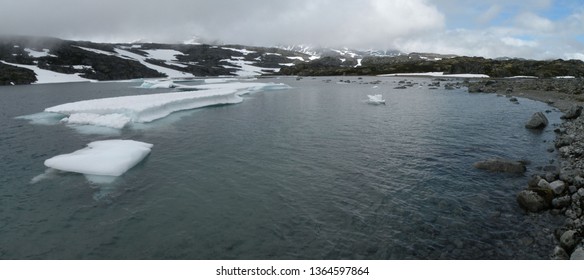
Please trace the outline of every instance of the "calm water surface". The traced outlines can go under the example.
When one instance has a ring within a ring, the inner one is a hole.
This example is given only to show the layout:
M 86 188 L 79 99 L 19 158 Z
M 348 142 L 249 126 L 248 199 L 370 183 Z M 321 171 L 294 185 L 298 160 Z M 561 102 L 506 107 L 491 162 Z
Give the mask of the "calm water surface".
M 544 104 L 524 99 L 517 105 L 491 94 L 469 94 L 464 90 L 428 90 L 429 79 L 407 78 L 417 86 L 403 90 L 393 89 L 401 78 L 382 78 L 378 87 L 367 83 L 380 78 L 349 78 L 353 83 L 339 83 L 337 78 L 289 78 L 260 80 L 287 83 L 292 90 L 266 91 L 246 96 L 243 103 L 181 112 L 154 123 L 124 129 L 116 134 L 87 134 L 63 125 L 37 125 L 14 117 L 41 112 L 44 108 L 68 102 L 95 98 L 169 91 L 136 89 L 137 83 L 94 83 L 0 87 L 0 259 L 547 259 L 552 247 L 551 229 L 560 222 L 558 217 L 525 214 L 516 204 L 515 195 L 526 183 L 529 175 L 553 161 L 555 154 L 545 152 L 553 139 L 553 124 L 559 123 L 559 111 L 546 114 L 552 124 L 541 134 L 524 129 L 524 124 L 534 112 L 553 109 Z M 67 173 L 49 175 L 40 180 L 31 180 L 46 171 L 42 161 L 55 155 L 75 151 L 92 141 L 116 138 L 137 140 L 154 144 L 151 156 L 109 185 L 89 181 L 82 175 Z M 530 160 L 527 175 L 494 174 L 472 169 L 473 162 L 495 156 Z M 366 95 L 381 93 L 387 101 L 386 107 L 365 104 Z

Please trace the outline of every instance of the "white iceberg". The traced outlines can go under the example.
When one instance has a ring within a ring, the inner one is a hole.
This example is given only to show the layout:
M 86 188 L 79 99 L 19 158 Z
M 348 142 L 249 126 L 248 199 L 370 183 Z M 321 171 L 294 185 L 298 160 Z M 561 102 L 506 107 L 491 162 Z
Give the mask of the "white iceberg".
M 110 176 L 120 176 L 141 161 L 151 152 L 152 144 L 130 140 L 104 140 L 89 143 L 86 148 L 67 154 L 59 155 L 46 160 L 44 163 L 47 167 L 63 171 L 79 173 L 87 175 Z
M 216 105 L 236 104 L 243 101 L 241 95 L 260 90 L 290 88 L 286 85 L 269 83 L 229 83 L 225 84 L 209 84 L 194 86 L 181 86 L 181 88 L 195 90 L 189 91 L 117 97 L 97 99 L 74 102 L 48 108 L 44 111 L 68 116 L 60 121 L 69 124 L 101 126 L 119 129 L 124 127 L 130 123 L 147 123 L 167 116 L 174 112 Z
M 368 99 L 367 103 L 375 105 L 381 105 L 381 104 L 385 105 L 385 101 L 380 93 L 376 95 L 368 95 Z

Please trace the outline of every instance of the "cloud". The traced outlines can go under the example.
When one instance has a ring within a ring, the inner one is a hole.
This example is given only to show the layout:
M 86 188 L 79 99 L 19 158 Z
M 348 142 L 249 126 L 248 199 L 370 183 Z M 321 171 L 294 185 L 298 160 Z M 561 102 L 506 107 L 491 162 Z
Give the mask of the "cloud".
M 550 32 L 554 30 L 554 23 L 550 20 L 546 18 L 539 16 L 535 14 L 526 12 L 527 13 L 522 13 L 515 17 L 515 21 L 518 27 L 528 30 L 531 30 L 539 32 Z
M 493 5 L 478 17 L 477 21 L 482 24 L 490 22 L 490 21 L 496 17 L 501 13 L 502 8 L 500 5 L 494 4 L 496 5 Z
M 12 32 L 39 35 L 48 35 L 71 38 L 90 39 L 94 38 L 129 41 L 144 38 L 155 41 L 180 41 L 194 35 L 230 43 L 269 45 L 278 44 L 309 43 L 320 45 L 380 46 L 387 45 L 393 37 L 408 34 L 419 34 L 444 27 L 444 16 L 433 6 L 424 0 L 397 0 L 393 1 L 373 0 L 366 1 L 350 0 L 308 0 L 286 1 L 256 0 L 238 1 L 234 0 L 196 1 L 178 0 L 161 2 L 157 1 L 115 1 L 111 0 L 91 1 L 61 0 L 44 1 L 36 0 L 18 0 L 4 6 L 11 11 L 7 16 L 0 19 L 0 33 Z M 43 5 L 51 10 L 42 9 Z
M 156 42 L 180 42 L 194 36 L 202 37 L 210 41 L 265 46 L 272 46 L 280 44 L 309 44 L 319 46 L 363 48 L 395 48 L 405 51 L 424 51 L 493 57 L 512 56 L 531 58 L 566 57 L 570 54 L 577 58 L 584 48 L 584 4 L 579 2 L 556 0 L 515 1 L 501 0 L 470 1 L 460 0 L 309 0 L 284 1 L 262 0 L 168 0 L 163 2 L 151 0 L 127 0 L 123 1 L 105 0 L 4 0 L 0 14 L 0 34 L 46 35 L 64 38 L 110 42 L 128 42 L 140 39 Z

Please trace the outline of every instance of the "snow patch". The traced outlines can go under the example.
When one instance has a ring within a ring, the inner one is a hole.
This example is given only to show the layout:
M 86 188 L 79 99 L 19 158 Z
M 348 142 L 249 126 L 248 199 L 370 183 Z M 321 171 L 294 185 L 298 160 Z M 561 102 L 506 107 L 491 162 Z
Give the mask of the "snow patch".
M 78 82 L 88 82 L 93 80 L 88 79 L 80 77 L 80 73 L 72 74 L 64 74 L 43 69 L 42 69 L 35 65 L 26 65 L 20 64 L 10 63 L 0 60 L 0 62 L 5 64 L 14 66 L 28 69 L 34 71 L 37 79 L 37 81 L 33 84 L 57 83 Z
M 72 153 L 59 155 L 46 160 L 44 163 L 47 167 L 63 171 L 102 176 L 120 176 L 141 161 L 151 152 L 152 144 L 130 140 L 104 140 L 89 143 L 86 148 L 76 151 Z
M 179 55 L 184 55 L 184 53 L 171 49 L 150 49 L 148 50 L 142 50 L 147 53 L 148 53 L 148 58 L 166 61 L 175 61 L 177 60 L 176 56 Z
M 243 54 L 243 55 L 247 55 L 252 53 L 256 53 L 256 51 L 252 51 L 245 49 L 238 49 L 225 47 L 221 47 L 223 48 L 221 49 L 228 50 L 239 52 Z
M 538 77 L 536 76 L 513 76 L 509 77 L 505 77 L 508 79 L 538 79 Z
M 222 66 L 225 68 L 238 69 L 235 74 L 238 76 L 246 77 L 247 76 L 256 76 L 268 73 L 274 72 L 278 72 L 281 68 L 266 68 L 250 65 L 254 63 L 246 60 L 245 62 L 244 57 L 236 57 L 234 56 L 230 59 L 223 59 L 219 61 L 224 61 L 237 66 L 238 67 L 230 66 Z
M 116 56 L 118 55 L 114 53 L 101 50 L 90 48 L 78 46 L 73 46 L 75 47 L 86 51 L 93 52 L 99 54 L 111 56 Z
M 37 58 L 49 56 L 52 57 L 56 57 L 56 55 L 53 55 L 49 53 L 50 50 L 45 48 L 42 51 L 38 51 L 28 48 L 23 49 L 27 52 L 29 56 Z
M 128 58 L 136 60 L 145 66 L 159 72 L 164 74 L 170 78 L 176 78 L 195 77 L 190 73 L 184 72 L 156 65 L 146 62 L 147 57 L 128 51 L 117 48 L 115 50 L 119 55 L 124 56 Z
M 305 61 L 303 57 L 298 56 L 296 57 L 286 57 L 289 59 L 296 60 Z

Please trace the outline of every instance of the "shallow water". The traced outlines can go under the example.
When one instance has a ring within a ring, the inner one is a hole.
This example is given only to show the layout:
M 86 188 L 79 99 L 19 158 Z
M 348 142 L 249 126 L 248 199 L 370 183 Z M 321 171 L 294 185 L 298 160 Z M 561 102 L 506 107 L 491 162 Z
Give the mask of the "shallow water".
M 428 90 L 429 78 L 407 78 L 420 86 L 401 90 L 393 89 L 402 78 L 320 78 L 259 80 L 281 82 L 293 86 L 290 90 L 267 91 L 245 96 L 244 102 L 236 105 L 210 107 L 173 114 L 166 119 L 108 134 L 87 134 L 63 125 L 36 125 L 15 117 L 40 112 L 47 107 L 83 99 L 170 91 L 134 88 L 140 83 L 93 83 L 0 87 L 0 258 L 5 259 L 547 259 L 552 247 L 551 229 L 560 222 L 556 216 L 527 214 L 517 206 L 514 195 L 526 185 L 528 176 L 554 159 L 556 154 L 546 152 L 554 137 L 552 129 L 560 120 L 557 110 L 547 114 L 551 124 L 543 133 L 531 132 L 522 126 L 535 111 L 552 110 L 546 104 L 522 99 L 518 105 L 491 94 L 469 94 L 464 90 Z M 131 139 L 154 144 L 151 156 L 109 185 L 96 183 L 82 175 L 62 173 L 37 176 L 45 172 L 44 160 L 55 155 L 75 151 L 92 141 L 113 138 Z M 495 156 L 531 160 L 526 175 L 493 174 L 474 169 L 471 163 Z M 386 107 L 365 104 L 366 95 L 379 93 L 387 100 Z M 367 82 L 381 80 L 377 88 Z M 337 83 L 349 79 L 354 83 Z

